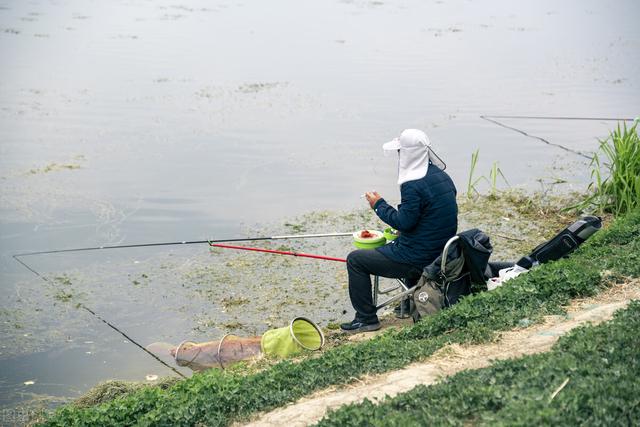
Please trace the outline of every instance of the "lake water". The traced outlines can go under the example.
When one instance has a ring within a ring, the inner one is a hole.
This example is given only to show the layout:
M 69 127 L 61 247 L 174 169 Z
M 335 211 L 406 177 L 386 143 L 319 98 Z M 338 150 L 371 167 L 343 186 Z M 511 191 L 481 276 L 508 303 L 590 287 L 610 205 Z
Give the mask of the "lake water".
M 46 255 L 20 258 L 49 282 L 18 264 L 12 254 L 62 248 L 279 234 L 297 231 L 292 218 L 319 211 L 348 212 L 364 206 L 359 194 L 375 188 L 392 202 L 399 199 L 394 158 L 383 157 L 380 145 L 410 127 L 425 129 L 461 192 L 465 192 L 471 153 L 479 149 L 478 175 L 486 174 L 496 161 L 512 186 L 536 190 L 561 180 L 560 191 L 585 189 L 589 176 L 589 157 L 616 122 L 511 118 L 491 119 L 549 141 L 550 145 L 479 117 L 500 115 L 611 118 L 634 118 L 640 113 L 640 4 L 636 1 L 441 1 L 78 1 L 0 1 L 0 269 L 3 298 L 0 304 L 0 399 L 4 421 L 11 423 L 14 405 L 33 401 L 53 405 L 107 379 L 144 380 L 146 374 L 175 375 L 100 319 L 77 306 L 81 302 L 137 342 L 215 339 L 229 330 L 241 334 L 260 333 L 301 311 L 325 325 L 349 310 L 346 291 L 325 295 L 318 306 L 307 306 L 300 299 L 310 298 L 325 281 L 345 282 L 343 266 L 233 256 L 216 252 L 216 266 L 206 248 L 196 246 Z M 350 250 L 349 240 L 339 243 L 307 242 L 303 248 L 342 257 Z M 312 217 L 313 231 L 345 231 L 321 216 Z M 278 287 L 297 298 L 275 301 L 271 292 Z M 260 299 L 232 315 L 234 303 Z M 290 267 L 299 283 L 282 273 Z M 254 264 L 261 264 L 260 278 L 255 278 Z

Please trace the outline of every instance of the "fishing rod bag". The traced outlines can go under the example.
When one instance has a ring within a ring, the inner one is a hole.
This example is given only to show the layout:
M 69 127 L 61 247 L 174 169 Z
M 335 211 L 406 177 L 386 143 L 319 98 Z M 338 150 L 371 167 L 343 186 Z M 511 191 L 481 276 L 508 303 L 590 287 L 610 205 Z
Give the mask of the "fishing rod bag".
M 522 257 L 516 264 L 521 267 L 526 269 L 530 269 L 536 265 L 551 261 L 557 260 L 568 255 L 572 252 L 592 235 L 602 227 L 601 218 L 596 216 L 584 216 L 558 233 L 557 235 L 550 240 L 538 246 L 527 256 Z

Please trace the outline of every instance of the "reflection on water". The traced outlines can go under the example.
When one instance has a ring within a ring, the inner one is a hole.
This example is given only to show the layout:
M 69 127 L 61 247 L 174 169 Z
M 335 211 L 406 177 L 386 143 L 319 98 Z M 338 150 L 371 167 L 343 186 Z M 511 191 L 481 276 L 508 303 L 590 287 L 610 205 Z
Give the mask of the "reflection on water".
M 302 308 L 323 324 L 341 317 L 347 299 L 341 267 L 310 263 L 304 272 L 281 260 L 271 267 L 279 273 L 254 280 L 265 285 L 243 293 L 238 284 L 252 283 L 240 265 L 212 270 L 206 249 L 33 257 L 34 267 L 60 286 L 48 285 L 11 259 L 13 253 L 46 249 L 128 243 L 234 237 L 251 230 L 262 236 L 268 226 L 274 234 L 292 231 L 282 224 L 296 215 L 323 209 L 347 211 L 360 206 L 362 192 L 374 188 L 391 200 L 398 200 L 394 161 L 381 155 L 380 145 L 408 127 L 420 127 L 428 133 L 460 190 L 464 190 L 471 152 L 480 149 L 480 174 L 497 161 L 512 185 L 533 188 L 566 179 L 565 189 L 583 189 L 588 175 L 585 158 L 480 119 L 481 114 L 611 117 L 635 117 L 640 107 L 640 33 L 636 20 L 640 5 L 632 0 L 617 3 L 616 8 L 596 2 L 418 1 L 250 2 L 170 1 L 151 2 L 15 1 L 0 1 L 0 235 L 3 296 L 0 311 L 4 346 L 0 350 L 2 405 L 12 405 L 41 394 L 70 397 L 106 378 L 138 379 L 170 373 L 100 321 L 69 303 L 78 297 L 145 343 L 179 338 L 213 339 L 241 324 L 250 332 L 268 327 L 264 320 L 279 323 Z M 603 121 L 565 121 L 505 119 L 504 124 L 579 152 L 592 153 L 614 123 Z M 244 299 L 257 301 L 242 320 L 221 312 L 218 282 Z M 319 285 L 332 295 L 309 308 L 300 305 Z M 310 249 L 342 256 L 350 246 L 316 244 Z M 265 258 L 243 257 L 244 262 L 263 263 Z

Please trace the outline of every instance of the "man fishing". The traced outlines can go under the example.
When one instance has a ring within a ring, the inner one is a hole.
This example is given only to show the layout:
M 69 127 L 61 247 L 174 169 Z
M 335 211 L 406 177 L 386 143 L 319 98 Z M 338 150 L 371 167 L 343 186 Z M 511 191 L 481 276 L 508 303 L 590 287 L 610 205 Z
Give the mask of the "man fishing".
M 399 237 L 388 244 L 373 250 L 361 249 L 351 252 L 347 258 L 350 300 L 356 312 L 354 321 L 341 324 L 341 329 L 350 332 L 365 332 L 379 330 L 380 326 L 372 296 L 371 275 L 406 279 L 408 287 L 415 285 L 424 267 L 433 262 L 441 253 L 448 239 L 457 233 L 457 216 L 456 189 L 450 177 L 444 170 L 446 166 L 431 149 L 430 141 L 422 130 L 406 129 L 398 137 L 382 145 L 385 153 L 398 152 L 398 182 L 400 186 L 401 202 L 397 209 L 391 206 L 376 192 L 367 192 L 365 196 L 371 207 L 382 221 L 400 232 Z

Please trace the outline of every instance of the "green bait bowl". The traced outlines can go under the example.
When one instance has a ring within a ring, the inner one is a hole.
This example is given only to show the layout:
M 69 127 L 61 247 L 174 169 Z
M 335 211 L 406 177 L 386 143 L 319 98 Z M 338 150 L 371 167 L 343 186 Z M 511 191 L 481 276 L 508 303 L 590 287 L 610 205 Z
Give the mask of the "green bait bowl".
M 380 247 L 386 244 L 386 240 L 382 240 L 374 243 L 364 243 L 356 241 L 352 242 L 356 248 L 363 249 L 374 249 L 378 247 Z
M 353 242 L 354 246 L 360 249 L 374 249 L 383 245 L 387 243 L 383 232 L 376 230 L 368 230 L 370 233 L 375 235 L 376 237 L 361 238 L 360 235 L 364 230 L 361 230 L 353 233 Z
M 397 231 L 394 229 L 390 227 L 387 227 L 383 232 L 384 238 L 385 236 L 386 241 L 391 241 L 395 240 L 398 236 Z

